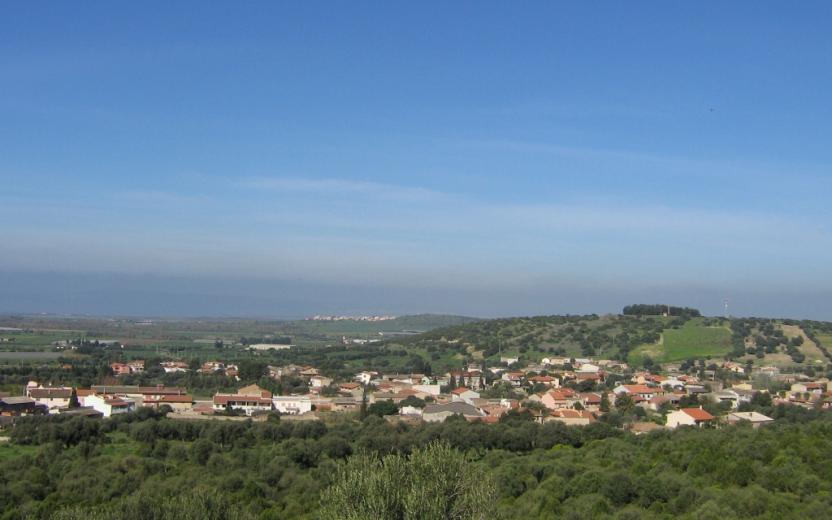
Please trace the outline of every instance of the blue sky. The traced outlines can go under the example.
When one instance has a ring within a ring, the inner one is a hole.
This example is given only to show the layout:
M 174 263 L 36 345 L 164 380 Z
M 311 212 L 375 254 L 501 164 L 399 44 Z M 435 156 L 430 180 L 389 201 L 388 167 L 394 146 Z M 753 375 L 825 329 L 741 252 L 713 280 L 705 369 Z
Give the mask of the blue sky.
M 117 4 L 4 5 L 0 11 L 0 279 L 8 289 L 0 295 L 0 310 L 52 312 L 299 315 L 314 312 L 452 312 L 487 315 L 612 311 L 631 301 L 672 301 L 719 313 L 723 297 L 731 298 L 737 313 L 832 318 L 830 209 L 832 149 L 832 40 L 828 28 L 832 5 L 821 2 L 788 6 L 774 2 L 597 4 L 569 3 L 332 3 L 298 6 L 262 2 L 223 4 L 218 2 Z

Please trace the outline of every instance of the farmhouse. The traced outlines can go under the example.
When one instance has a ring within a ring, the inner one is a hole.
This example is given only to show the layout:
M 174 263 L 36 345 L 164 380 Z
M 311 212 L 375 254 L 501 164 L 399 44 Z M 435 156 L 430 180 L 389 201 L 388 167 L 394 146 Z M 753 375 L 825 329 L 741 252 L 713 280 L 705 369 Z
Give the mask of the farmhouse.
M 312 411 L 312 400 L 307 396 L 274 396 L 272 399 L 272 403 L 275 409 L 282 414 L 289 415 L 298 415 Z
M 633 397 L 639 397 L 645 400 L 648 400 L 663 392 L 661 390 L 641 384 L 637 384 L 635 385 L 618 385 L 613 391 L 616 395 L 627 394 L 631 395 Z
M 112 395 L 95 395 L 86 396 L 85 404 L 101 414 L 106 418 L 114 415 L 132 412 L 135 410 L 135 402 Z
M 715 417 L 700 407 L 698 408 L 685 408 L 669 413 L 666 418 L 667 427 L 672 429 L 681 426 L 691 426 L 700 427 L 707 424 L 711 424 L 715 421 Z
M 581 400 L 574 390 L 567 388 L 562 388 L 549 391 L 542 396 L 540 400 L 542 404 L 551 410 L 556 410 L 566 408 L 572 408 L 576 402 Z
M 235 394 L 223 394 L 217 393 L 213 399 L 213 411 L 238 410 L 242 410 L 249 416 L 257 412 L 267 412 L 271 410 L 273 405 L 272 394 L 256 385 L 251 385 L 242 388 Z
M 40 386 L 33 387 L 31 384 L 26 389 L 26 395 L 34 399 L 36 403 L 45 406 L 52 413 L 58 409 L 68 407 L 72 393 L 72 389 L 68 387 L 49 388 Z

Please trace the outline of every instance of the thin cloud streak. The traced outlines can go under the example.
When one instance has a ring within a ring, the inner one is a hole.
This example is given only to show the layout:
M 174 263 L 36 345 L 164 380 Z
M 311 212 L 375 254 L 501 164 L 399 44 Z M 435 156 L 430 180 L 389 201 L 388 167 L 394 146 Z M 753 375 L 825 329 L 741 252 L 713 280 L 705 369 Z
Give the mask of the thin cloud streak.
M 9 249 L 0 261 L 0 268 L 171 274 L 240 275 L 398 286 L 496 287 L 533 286 L 539 279 L 630 287 L 673 279 L 677 283 L 707 282 L 720 285 L 740 281 L 774 284 L 767 273 L 788 268 L 789 274 L 776 277 L 784 284 L 809 284 L 825 273 L 832 242 L 827 232 L 808 222 L 753 213 L 650 207 L 538 204 L 501 204 L 462 195 L 383 183 L 350 181 L 335 178 L 314 180 L 273 177 L 236 183 L 251 202 L 204 218 L 199 227 L 185 226 L 182 221 L 195 220 L 178 202 L 190 200 L 173 192 L 152 192 L 138 196 L 159 203 L 154 220 L 126 230 L 111 226 L 106 211 L 97 211 L 87 220 L 54 232 L 22 227 L 8 236 Z M 791 243 L 813 244 L 820 253 L 798 259 L 774 237 L 787 237 Z M 321 192 L 347 195 L 326 203 L 314 202 Z M 215 204 L 219 198 L 208 198 L 205 203 Z

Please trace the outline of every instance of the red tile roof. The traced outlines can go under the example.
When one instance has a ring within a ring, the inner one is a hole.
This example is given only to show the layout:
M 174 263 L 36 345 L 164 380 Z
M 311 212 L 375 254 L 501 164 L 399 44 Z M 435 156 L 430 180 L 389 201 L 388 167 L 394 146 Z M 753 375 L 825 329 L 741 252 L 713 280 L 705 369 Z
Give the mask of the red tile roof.
M 706 411 L 700 408 L 684 408 L 680 410 L 682 411 L 697 421 L 706 421 L 713 420 L 716 418 Z
M 581 418 L 593 420 L 595 419 L 594 415 L 590 412 L 585 410 L 560 409 L 551 412 L 552 416 L 564 418 Z
M 576 393 L 572 389 L 568 388 L 559 389 L 553 390 L 547 393 L 555 400 L 564 400 L 569 399 L 575 397 Z
M 189 395 L 165 395 L 155 399 L 153 399 L 147 402 L 166 403 L 193 403 L 193 398 Z
M 627 389 L 629 393 L 638 394 L 655 394 L 659 391 L 658 389 L 649 387 L 645 385 L 622 385 Z

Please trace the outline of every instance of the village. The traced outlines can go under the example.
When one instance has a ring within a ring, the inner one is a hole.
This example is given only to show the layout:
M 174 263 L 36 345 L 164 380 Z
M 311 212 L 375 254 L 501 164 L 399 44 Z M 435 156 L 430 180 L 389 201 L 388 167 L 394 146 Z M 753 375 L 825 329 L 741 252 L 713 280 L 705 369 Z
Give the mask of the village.
M 748 421 L 755 427 L 771 423 L 773 419 L 749 408 L 752 403 L 819 408 L 832 408 L 832 395 L 826 378 L 812 378 L 802 374 L 783 374 L 775 367 L 753 368 L 732 362 L 706 365 L 666 365 L 659 371 L 632 370 L 626 363 L 605 359 L 553 357 L 523 367 L 517 358 L 501 358 L 499 365 L 484 369 L 477 363 L 441 375 L 411 374 L 387 374 L 371 371 L 357 372 L 351 380 L 337 381 L 320 373 L 314 366 L 268 366 L 269 379 L 293 378 L 300 381 L 307 391 L 278 396 L 254 383 L 240 380 L 238 366 L 217 361 L 204 362 L 198 371 L 203 374 L 220 374 L 240 384 L 234 392 L 218 392 L 209 399 L 193 397 L 186 388 L 165 385 L 147 386 L 117 384 L 119 377 L 144 371 L 145 361 L 110 364 L 115 384 L 92 385 L 88 388 L 62 386 L 56 387 L 36 381 L 29 382 L 19 395 L 0 395 L 0 415 L 4 425 L 27 415 L 50 414 L 108 417 L 147 407 L 160 410 L 167 406 L 168 418 L 184 420 L 262 420 L 276 415 L 289 420 L 321 420 L 333 414 L 373 414 L 408 423 L 442 422 L 455 415 L 469 422 L 495 423 L 520 413 L 539 423 L 555 421 L 574 426 L 590 425 L 612 412 L 630 417 L 619 426 L 637 434 L 680 427 L 711 427 Z M 183 361 L 165 361 L 160 364 L 165 373 L 185 373 L 192 369 Z

